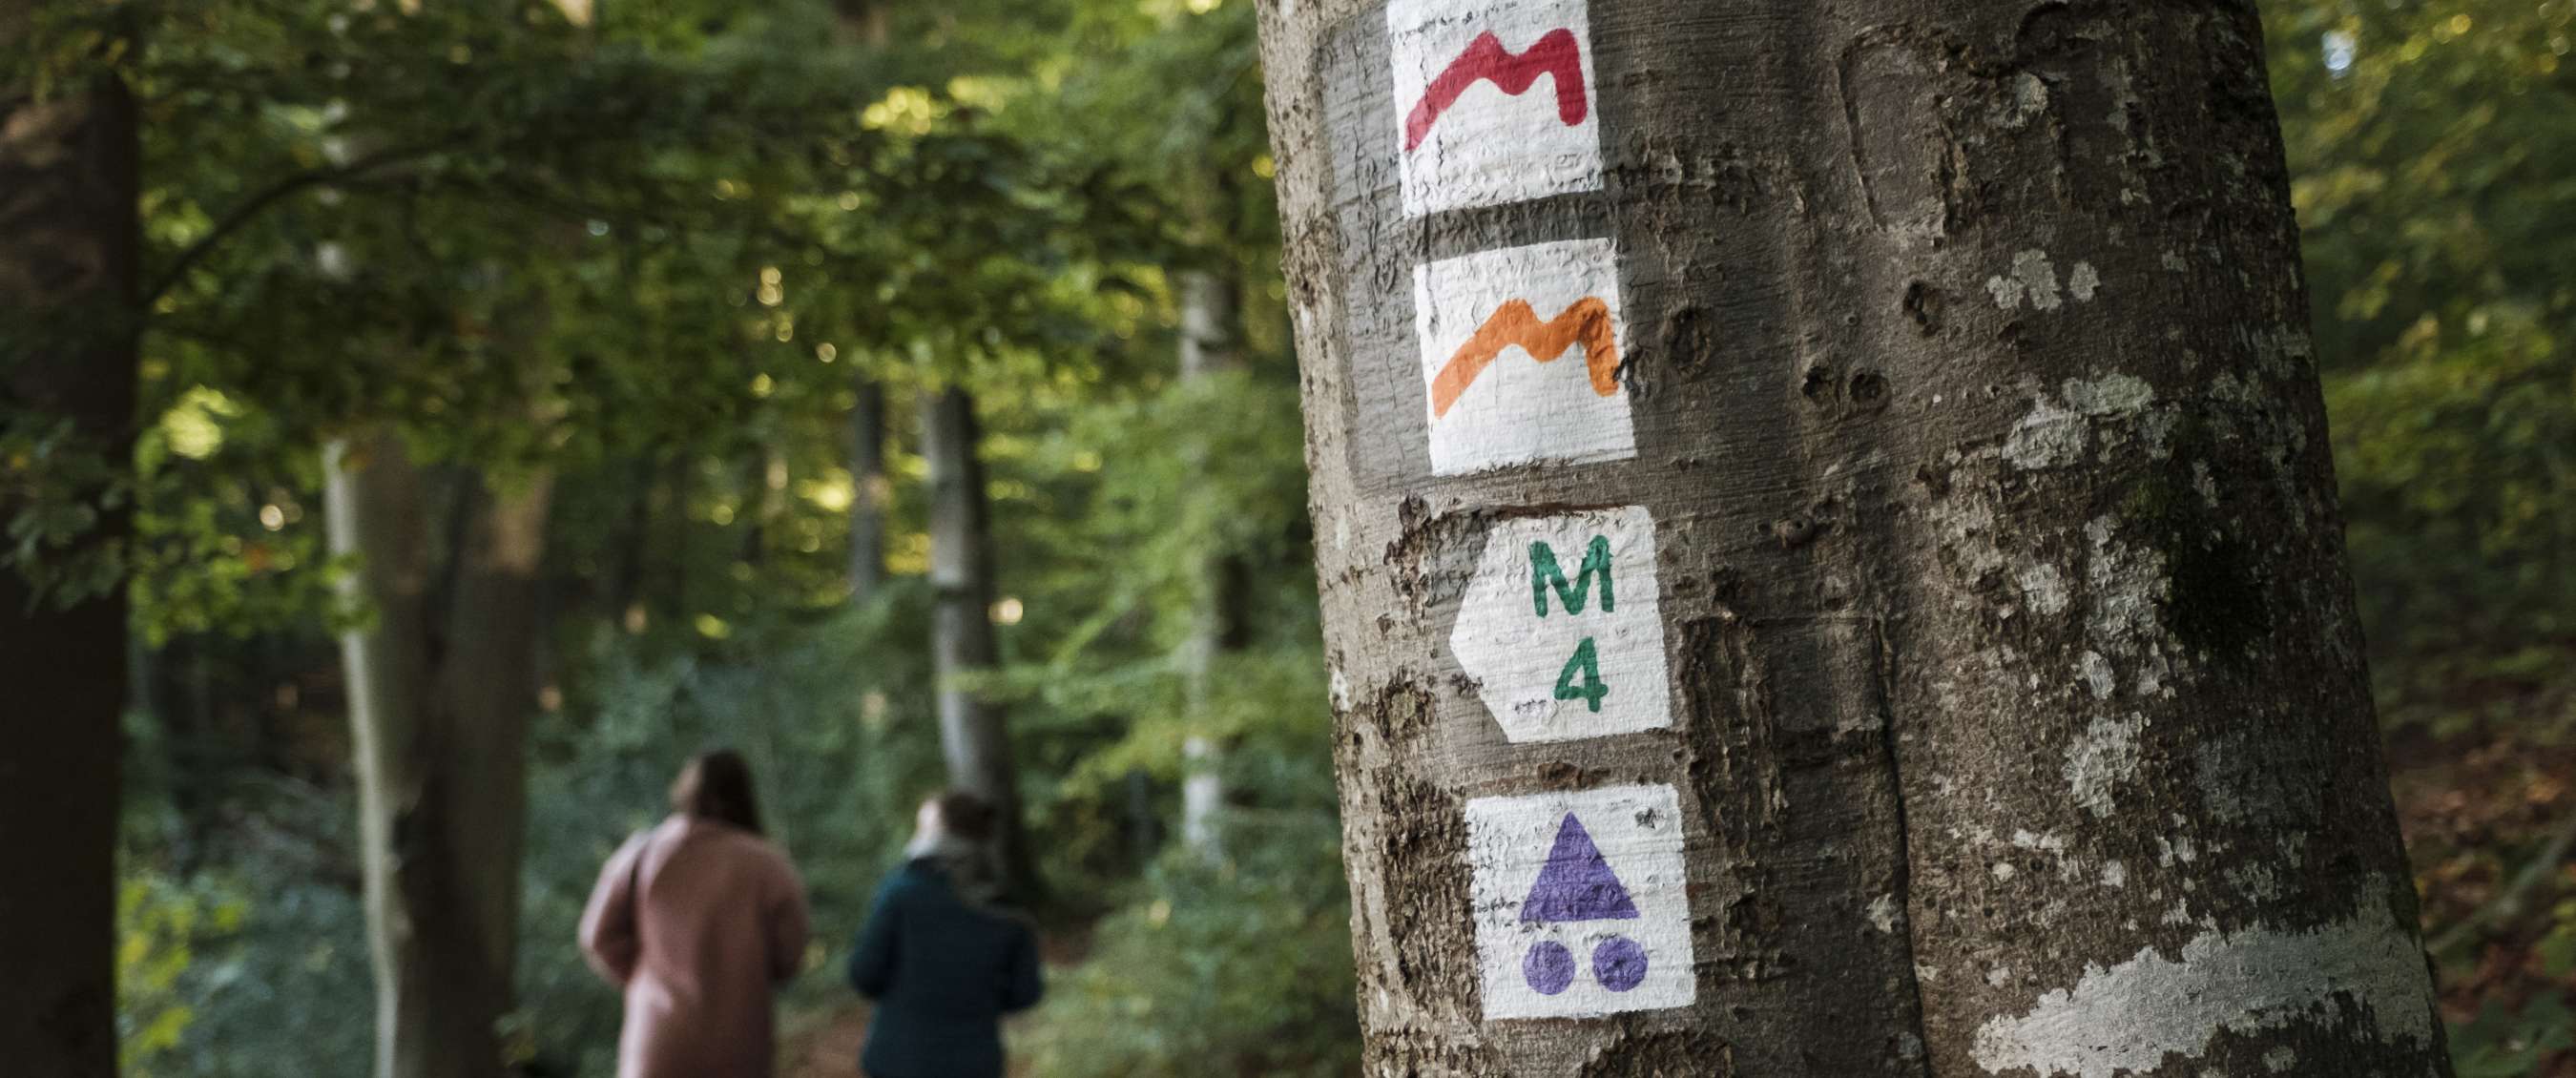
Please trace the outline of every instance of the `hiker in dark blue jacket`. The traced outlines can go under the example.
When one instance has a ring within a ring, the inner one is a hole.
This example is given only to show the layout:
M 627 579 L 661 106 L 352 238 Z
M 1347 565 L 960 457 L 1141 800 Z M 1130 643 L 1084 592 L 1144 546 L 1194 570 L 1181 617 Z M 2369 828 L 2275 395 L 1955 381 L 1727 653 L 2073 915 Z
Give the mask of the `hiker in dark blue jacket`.
M 905 866 L 881 888 L 849 964 L 849 983 L 875 1004 L 860 1062 L 866 1078 L 1003 1078 L 1005 1067 L 999 1027 L 1000 1016 L 1032 1007 L 1043 993 L 1035 935 L 1020 919 L 989 906 L 992 857 L 988 845 L 996 821 L 990 804 L 970 794 L 950 791 L 924 803 Z

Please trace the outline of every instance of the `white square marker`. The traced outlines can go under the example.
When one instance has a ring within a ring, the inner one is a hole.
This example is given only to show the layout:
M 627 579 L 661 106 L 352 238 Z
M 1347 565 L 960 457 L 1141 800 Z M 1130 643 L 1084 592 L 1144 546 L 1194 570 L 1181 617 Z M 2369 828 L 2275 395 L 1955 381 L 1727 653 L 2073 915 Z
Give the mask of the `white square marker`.
M 1405 211 L 1409 216 L 1463 207 L 1504 204 L 1569 192 L 1599 190 L 1603 181 L 1587 5 L 1579 0 L 1511 0 L 1463 6 L 1450 0 L 1389 0 L 1387 16 L 1395 102 L 1395 140 Z
M 1683 852 L 1683 822 L 1675 787 L 1662 784 L 1473 799 L 1465 807 L 1484 1018 L 1571 1018 L 1688 1006 L 1695 1000 L 1696 980 Z
M 1460 475 L 1519 464 L 1606 461 L 1632 458 L 1636 451 L 1628 394 L 1619 373 L 1625 344 L 1614 244 L 1604 238 L 1502 248 L 1419 265 L 1414 273 L 1417 339 L 1425 389 L 1430 461 L 1435 475 Z

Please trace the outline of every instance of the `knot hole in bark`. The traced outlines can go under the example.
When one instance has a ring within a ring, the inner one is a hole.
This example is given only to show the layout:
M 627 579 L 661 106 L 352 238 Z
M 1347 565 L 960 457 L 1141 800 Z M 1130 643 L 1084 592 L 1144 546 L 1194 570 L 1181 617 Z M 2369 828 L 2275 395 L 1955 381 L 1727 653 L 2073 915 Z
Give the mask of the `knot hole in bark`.
M 1903 311 L 1916 325 L 1921 334 L 1928 337 L 1937 334 L 1943 326 L 1944 298 L 1941 293 L 1926 282 L 1918 280 L 1910 283 L 1905 291 L 1901 305 Z
M 1856 369 L 1845 375 L 1822 359 L 1810 361 L 1804 370 L 1799 391 L 1810 405 L 1820 408 L 1836 408 L 1847 405 L 1850 411 L 1872 411 L 1882 408 L 1889 402 L 1890 387 L 1885 376 L 1876 370 L 1867 368 Z
M 1810 362 L 1804 370 L 1800 390 L 1801 395 L 1812 405 L 1823 407 L 1830 404 L 1836 393 L 1839 379 L 1830 365 L 1820 360 Z
M 1846 392 L 1851 403 L 1862 409 L 1874 409 L 1884 406 L 1888 398 L 1888 386 L 1884 376 L 1873 370 L 1862 370 L 1856 372 L 1850 377 Z
M 1707 313 L 1699 306 L 1684 306 L 1672 312 L 1664 324 L 1661 343 L 1668 362 L 1677 369 L 1695 368 L 1705 363 L 1713 351 L 1713 334 Z

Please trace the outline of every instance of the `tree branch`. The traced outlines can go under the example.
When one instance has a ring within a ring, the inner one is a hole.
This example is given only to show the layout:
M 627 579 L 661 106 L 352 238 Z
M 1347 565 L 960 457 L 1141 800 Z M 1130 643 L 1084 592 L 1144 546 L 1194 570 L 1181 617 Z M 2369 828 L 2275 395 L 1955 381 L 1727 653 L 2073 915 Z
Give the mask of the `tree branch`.
M 146 310 L 175 287 L 198 262 L 269 207 L 305 189 L 349 181 L 386 166 L 420 158 L 463 141 L 461 135 L 412 146 L 390 149 L 363 156 L 344 165 L 291 175 L 258 192 L 234 208 L 207 233 L 188 247 L 145 289 L 138 308 Z

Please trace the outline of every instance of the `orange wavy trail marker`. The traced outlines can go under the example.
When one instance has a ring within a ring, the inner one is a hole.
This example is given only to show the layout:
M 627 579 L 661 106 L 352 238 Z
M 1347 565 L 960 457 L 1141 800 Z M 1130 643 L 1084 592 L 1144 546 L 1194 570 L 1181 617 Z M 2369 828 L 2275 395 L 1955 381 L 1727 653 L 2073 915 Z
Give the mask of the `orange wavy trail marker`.
M 1445 362 L 1431 384 L 1431 401 L 1434 417 L 1445 416 L 1465 391 L 1507 347 L 1520 346 L 1540 363 L 1553 362 L 1575 343 L 1581 343 L 1592 388 L 1599 396 L 1608 397 L 1618 393 L 1617 370 L 1619 362 L 1610 310 L 1602 299 L 1587 296 L 1568 306 L 1554 318 L 1542 322 L 1528 302 L 1518 299 L 1506 300 Z

